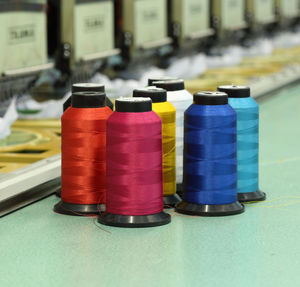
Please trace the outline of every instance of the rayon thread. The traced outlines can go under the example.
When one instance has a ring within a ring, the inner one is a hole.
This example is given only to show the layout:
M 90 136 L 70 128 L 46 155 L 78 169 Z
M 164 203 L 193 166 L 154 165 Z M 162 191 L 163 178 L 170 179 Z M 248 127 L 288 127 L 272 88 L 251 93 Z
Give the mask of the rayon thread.
M 107 199 L 106 212 L 114 214 L 135 216 L 155 214 L 163 211 L 163 195 L 162 172 L 162 122 L 158 115 L 152 111 L 146 112 L 119 112 L 115 111 L 107 122 Z
M 193 104 L 185 113 L 184 163 L 184 175 L 183 184 L 184 200 L 191 203 L 209 205 L 217 205 L 234 203 L 237 199 L 237 175 L 236 166 L 237 162 L 236 157 L 236 113 L 228 104 L 224 105 L 199 105 Z
M 168 101 L 175 107 L 176 111 L 176 183 L 181 184 L 183 177 L 183 149 L 184 143 L 183 145 L 184 139 L 184 113 L 187 108 L 192 104 L 192 95 L 188 91 L 184 90 L 178 91 L 168 91 L 167 94 Z
M 108 107 L 98 108 L 77 108 L 69 107 L 64 113 L 62 117 L 62 173 L 61 177 L 62 183 L 61 197 L 63 202 L 75 204 L 100 204 L 105 203 L 106 199 L 106 121 L 112 112 Z
M 258 180 L 258 169 L 259 141 L 259 109 L 258 105 L 254 99 L 250 97 L 245 98 L 229 98 L 229 103 L 237 113 L 237 162 L 238 160 L 237 170 L 238 178 L 237 185 L 239 193 L 248 193 L 257 191 L 259 187 Z
M 162 121 L 162 140 L 163 162 L 163 195 L 172 195 L 176 193 L 176 109 L 168 102 L 163 102 L 159 103 L 152 103 L 153 111 L 160 117 Z

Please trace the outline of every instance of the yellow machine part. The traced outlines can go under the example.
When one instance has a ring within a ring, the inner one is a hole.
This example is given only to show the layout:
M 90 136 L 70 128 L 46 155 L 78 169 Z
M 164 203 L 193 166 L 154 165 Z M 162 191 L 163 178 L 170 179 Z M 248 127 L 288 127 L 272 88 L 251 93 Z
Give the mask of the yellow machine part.
M 205 74 L 204 76 L 197 78 L 199 79 L 188 80 L 184 83 L 186 83 L 186 88 L 189 92 L 193 94 L 200 91 L 215 91 L 219 85 L 230 85 L 233 83 L 237 85 L 245 85 L 248 81 L 243 78 L 238 76 L 228 77 L 227 76 L 223 77 L 220 75 L 214 76 Z
M 42 160 L 60 153 L 61 149 L 60 136 L 60 120 L 34 121 L 23 121 L 17 121 L 12 127 L 10 136 L 0 141 L 0 173 L 5 173 L 13 171 L 35 162 Z

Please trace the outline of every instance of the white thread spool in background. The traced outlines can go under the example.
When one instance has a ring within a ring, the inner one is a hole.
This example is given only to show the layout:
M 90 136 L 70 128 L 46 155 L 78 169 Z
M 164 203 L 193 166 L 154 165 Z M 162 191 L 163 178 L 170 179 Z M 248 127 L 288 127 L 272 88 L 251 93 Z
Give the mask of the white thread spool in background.
M 183 174 L 183 150 L 184 128 L 184 113 L 187 108 L 193 103 L 193 97 L 185 88 L 184 84 L 184 80 L 180 79 L 176 79 L 170 80 L 166 79 L 162 79 L 162 81 L 156 81 L 152 83 L 152 85 L 167 90 L 167 99 L 176 109 L 176 184 L 182 184 Z

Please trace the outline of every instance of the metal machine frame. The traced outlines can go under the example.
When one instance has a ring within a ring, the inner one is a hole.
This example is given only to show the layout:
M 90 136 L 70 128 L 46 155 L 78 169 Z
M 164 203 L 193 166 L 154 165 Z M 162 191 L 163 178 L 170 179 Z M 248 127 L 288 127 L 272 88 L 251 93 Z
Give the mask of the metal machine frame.
M 0 175 L 0 217 L 34 202 L 56 192 L 60 187 L 60 176 L 61 156 L 57 155 L 52 157 L 42 160 L 25 167 L 4 175 Z

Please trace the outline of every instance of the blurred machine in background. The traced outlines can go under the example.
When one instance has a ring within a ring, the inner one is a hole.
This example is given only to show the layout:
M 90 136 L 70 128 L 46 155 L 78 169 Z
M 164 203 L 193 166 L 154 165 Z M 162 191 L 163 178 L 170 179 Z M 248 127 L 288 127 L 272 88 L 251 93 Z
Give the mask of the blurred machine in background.
M 119 18 L 117 20 L 117 39 L 122 51 L 123 62 L 126 66 L 132 63 L 148 62 L 155 63 L 168 52 L 168 46 L 172 45 L 172 40 L 168 34 L 168 6 L 167 0 L 126 0 L 117 0 L 117 15 Z
M 192 0 L 188 1 L 182 0 L 171 0 L 171 32 L 175 43 L 179 46 L 185 45 L 187 41 L 188 42 L 198 40 L 214 34 L 214 31 L 211 26 L 210 13 L 210 0 Z
M 12 211 L 52 193 L 60 187 L 60 123 L 58 117 L 50 119 L 41 113 L 40 120 L 14 120 L 18 115 L 24 117 L 39 114 L 41 105 L 46 110 L 57 108 L 62 111 L 62 103 L 68 95 L 72 82 L 100 81 L 107 86 L 107 92 L 116 85 L 122 90 L 128 81 L 134 88 L 147 84 L 144 81 L 150 70 L 158 73 L 150 76 L 175 75 L 188 79 L 186 88 L 193 92 L 200 90 L 215 90 L 217 86 L 225 84 L 250 84 L 255 96 L 259 96 L 293 82 L 299 80 L 300 70 L 299 28 L 300 0 L 5 0 L 0 2 L 0 118 L 0 216 Z M 31 109 L 21 108 L 20 101 L 26 107 L 26 101 L 30 101 Z
M 215 31 L 212 27 L 210 12 L 211 8 L 211 4 L 209 0 L 191 0 L 187 1 L 183 0 L 169 0 L 169 32 L 173 39 L 174 54 L 178 57 L 184 57 L 187 55 L 195 55 L 201 51 L 207 51 L 214 41 L 212 41 Z
M 284 27 L 291 25 L 289 24 L 294 24 L 298 19 L 299 21 L 299 8 L 300 10 L 299 4 L 299 0 L 287 0 L 289 1 L 283 0 L 275 0 L 275 10 L 277 14 L 277 19 L 280 25 Z
M 275 4 L 274 0 L 267 0 L 263 1 L 259 0 L 247 0 L 246 3 L 246 18 L 248 22 L 250 30 L 251 33 L 260 34 L 262 34 L 265 30 L 265 28 L 267 28 L 274 24 L 276 21 L 276 15 Z
M 27 89 L 31 82 L 35 80 L 38 73 L 44 70 L 52 68 L 53 64 L 48 62 L 47 43 L 47 37 L 46 28 L 47 22 L 45 1 L 0 1 L 0 32 L 1 36 L 0 45 L 0 96 L 1 102 L 7 100 L 16 94 Z
M 48 94 L 48 98 L 50 97 L 54 98 L 61 97 L 69 90 L 72 82 L 85 81 L 91 78 L 96 71 L 102 69 L 107 63 L 109 58 L 120 53 L 115 44 L 115 4 L 113 0 L 102 1 L 86 0 L 48 0 L 48 47 L 49 55 L 55 62 L 55 67 L 58 73 L 47 74 L 38 84 L 34 92 L 36 97 L 40 94 Z
M 242 34 L 241 32 L 247 27 L 245 8 L 246 8 L 246 0 L 212 0 L 212 22 L 213 26 L 216 30 L 217 36 L 220 40 L 226 41 L 228 43 L 233 39 L 232 35 L 235 35 L 238 41 Z

